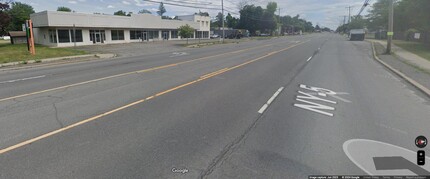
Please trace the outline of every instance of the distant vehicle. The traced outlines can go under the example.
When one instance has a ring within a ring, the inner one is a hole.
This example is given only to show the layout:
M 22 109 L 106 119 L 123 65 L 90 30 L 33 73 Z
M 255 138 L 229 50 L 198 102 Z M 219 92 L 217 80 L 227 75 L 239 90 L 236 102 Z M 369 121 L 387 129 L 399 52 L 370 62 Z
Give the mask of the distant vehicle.
M 225 31 L 224 29 L 225 38 L 234 39 L 239 39 L 244 37 L 248 37 L 249 35 L 249 31 L 244 29 L 226 29 Z M 223 34 L 223 31 L 221 30 L 214 30 L 214 34 Z
M 4 36 L 0 39 L 6 40 L 10 40 L 10 36 Z
M 270 34 L 267 34 L 264 33 L 260 34 L 260 36 L 270 36 Z
M 350 32 L 349 37 L 350 39 L 348 40 L 353 41 L 363 41 L 365 37 L 365 30 L 363 29 L 351 29 Z
M 209 37 L 212 39 L 219 38 L 220 36 L 218 34 L 214 34 Z

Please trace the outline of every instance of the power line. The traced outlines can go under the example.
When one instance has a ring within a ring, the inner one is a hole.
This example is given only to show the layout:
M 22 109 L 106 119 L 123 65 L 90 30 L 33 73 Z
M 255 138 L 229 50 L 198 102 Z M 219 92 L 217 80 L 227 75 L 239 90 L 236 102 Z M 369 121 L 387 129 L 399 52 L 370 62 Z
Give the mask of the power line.
M 215 10 L 221 10 L 220 8 L 210 7 L 206 7 L 194 5 L 180 4 L 167 2 L 163 2 L 163 4 L 177 6 L 183 7 L 196 8 L 204 9 Z M 160 3 L 160 1 L 147 0 L 143 0 L 151 3 Z M 205 4 L 200 4 L 203 5 Z
M 166 1 L 170 1 L 176 3 L 183 3 L 187 4 L 200 5 L 210 5 L 213 3 L 209 2 L 198 2 L 200 3 L 194 2 L 185 1 L 175 0 L 164 0 Z

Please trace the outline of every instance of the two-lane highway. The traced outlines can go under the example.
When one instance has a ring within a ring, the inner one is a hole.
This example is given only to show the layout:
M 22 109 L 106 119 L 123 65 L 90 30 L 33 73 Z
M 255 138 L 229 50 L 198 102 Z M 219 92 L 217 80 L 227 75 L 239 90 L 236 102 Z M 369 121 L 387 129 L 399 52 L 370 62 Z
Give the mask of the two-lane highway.
M 315 174 L 367 174 L 368 161 L 359 160 L 374 157 L 357 154 L 348 146 L 359 145 L 351 139 L 363 138 L 379 141 L 414 150 L 410 142 L 419 134 L 430 136 L 422 126 L 429 125 L 425 118 L 430 115 L 428 99 L 414 93 L 414 89 L 395 77 L 371 59 L 371 48 L 367 42 L 350 42 L 335 34 L 313 34 L 307 35 L 209 47 L 182 52 L 160 54 L 143 57 L 129 57 L 121 59 L 0 72 L 0 178 L 264 178 L 300 178 Z M 399 156 L 407 156 L 400 152 Z

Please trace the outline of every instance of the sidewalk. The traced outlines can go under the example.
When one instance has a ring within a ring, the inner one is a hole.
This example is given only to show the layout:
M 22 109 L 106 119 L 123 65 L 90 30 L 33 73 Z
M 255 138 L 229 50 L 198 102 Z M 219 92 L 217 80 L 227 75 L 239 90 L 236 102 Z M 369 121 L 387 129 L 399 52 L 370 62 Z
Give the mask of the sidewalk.
M 393 52 L 399 57 L 407 63 L 410 64 L 412 64 L 422 69 L 424 69 L 430 72 L 430 61 L 427 60 L 419 56 L 405 50 L 399 47 L 394 44 L 392 44 L 392 52 Z M 386 48 L 387 42 L 383 40 L 372 40 L 374 39 L 370 40 L 369 41 L 381 44 L 384 48 Z
M 415 82 L 412 82 L 407 79 L 405 79 L 416 87 L 419 88 L 415 83 L 418 83 L 418 85 L 424 87 L 424 91 L 430 91 L 430 61 L 409 52 L 397 46 L 393 45 L 392 48 L 394 55 L 389 55 L 385 54 L 386 48 L 386 42 L 378 40 L 371 40 L 367 40 L 374 43 L 374 45 L 376 54 L 379 59 L 384 62 L 390 66 L 387 68 L 392 68 L 403 74 L 399 75 L 401 76 L 403 75 Z

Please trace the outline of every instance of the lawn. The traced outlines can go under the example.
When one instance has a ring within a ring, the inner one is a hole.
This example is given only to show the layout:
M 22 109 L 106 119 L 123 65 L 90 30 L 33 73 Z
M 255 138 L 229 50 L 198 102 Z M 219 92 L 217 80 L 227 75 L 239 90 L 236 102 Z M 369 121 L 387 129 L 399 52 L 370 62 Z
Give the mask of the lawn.
M 403 41 L 397 40 L 393 40 L 394 44 L 408 51 L 413 53 L 430 61 L 430 45 L 426 45 L 422 43 L 417 42 Z
M 0 42 L 0 63 L 14 62 L 19 61 L 24 61 L 41 59 L 59 57 L 67 56 L 80 55 L 87 54 L 87 52 L 73 49 L 74 48 L 51 48 L 44 46 L 38 45 L 37 44 L 35 48 L 36 50 L 36 55 L 31 55 L 27 50 L 27 46 L 26 44 L 22 44 L 12 45 L 10 43 L 6 43 Z

